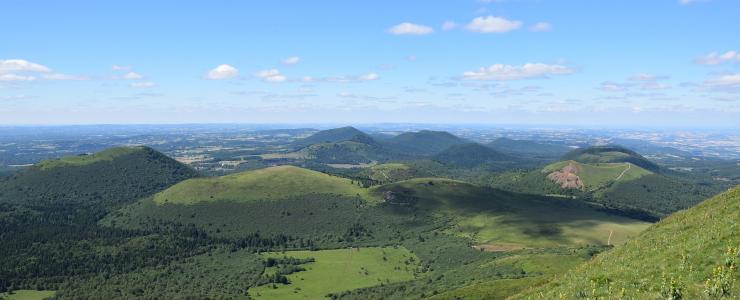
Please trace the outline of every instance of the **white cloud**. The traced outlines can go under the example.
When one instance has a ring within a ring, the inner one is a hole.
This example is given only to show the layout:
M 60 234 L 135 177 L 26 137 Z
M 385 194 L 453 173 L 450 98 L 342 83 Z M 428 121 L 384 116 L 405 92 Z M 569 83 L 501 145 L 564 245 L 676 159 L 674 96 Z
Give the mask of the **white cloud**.
M 625 91 L 628 89 L 629 85 L 610 81 L 604 81 L 606 82 L 602 82 L 598 88 L 599 89 L 603 91 L 612 92 L 620 92 Z
M 375 73 L 367 73 L 369 74 L 361 75 L 359 78 L 359 80 L 364 81 L 371 81 L 379 79 L 379 75 Z
M 205 77 L 206 79 L 215 80 L 220 80 L 225 79 L 232 78 L 238 75 L 238 70 L 235 68 L 227 64 L 221 64 L 207 73 Z
M 49 68 L 45 66 L 20 59 L 12 59 L 8 60 L 0 60 L 0 74 L 6 73 L 27 72 L 46 73 L 51 72 Z
M 522 22 L 518 21 L 514 21 L 499 17 L 488 16 L 486 17 L 478 17 L 472 20 L 466 27 L 469 31 L 484 33 L 503 33 L 518 29 L 522 26 Z
M 114 71 L 125 71 L 130 70 L 130 67 L 128 66 L 112 65 L 111 69 Z
M 287 58 L 286 58 L 282 60 L 282 63 L 286 65 L 291 65 L 299 63 L 301 59 L 297 56 L 292 56 Z
M 416 61 L 417 59 L 418 58 L 414 55 L 410 55 L 406 57 L 406 60 L 412 62 Z
M 706 81 L 705 83 L 707 86 L 714 87 L 740 87 L 740 74 L 732 74 L 730 75 L 724 75 L 714 79 Z
M 727 51 L 727 52 L 720 54 L 716 52 L 713 52 L 701 57 L 696 59 L 695 62 L 702 65 L 717 65 L 726 62 L 740 62 L 740 54 L 735 51 Z
M 424 35 L 429 34 L 435 31 L 430 27 L 422 25 L 406 22 L 394 26 L 388 29 L 388 32 L 395 35 Z
M 487 80 L 500 81 L 515 80 L 547 77 L 549 75 L 570 74 L 576 71 L 566 66 L 554 64 L 555 65 L 551 65 L 540 63 L 528 63 L 520 66 L 497 64 L 492 65 L 486 68 L 481 68 L 476 71 L 469 71 L 463 73 L 462 79 L 473 80 Z
M 550 31 L 552 30 L 552 26 L 550 23 L 544 22 L 539 22 L 534 24 L 529 27 L 529 30 L 533 32 L 545 32 Z
M 150 88 L 156 86 L 153 82 L 147 81 L 143 82 L 135 82 L 130 84 L 129 86 L 133 88 Z
M 66 81 L 76 81 L 85 80 L 89 79 L 86 76 L 74 75 L 58 73 L 53 73 L 51 74 L 44 74 L 43 73 L 42 78 L 47 80 Z
M 649 82 L 647 82 L 641 85 L 640 86 L 641 89 L 646 90 L 662 90 L 671 88 L 671 85 L 657 82 L 653 81 Z
M 33 76 L 19 75 L 12 73 L 8 73 L 6 74 L 0 74 L 0 81 L 32 81 L 37 79 Z
M 442 26 L 441 26 L 443 30 L 448 31 L 448 30 L 452 30 L 458 27 L 458 24 L 452 21 L 446 21 L 444 22 L 443 22 Z
M 142 75 L 135 72 L 128 72 L 122 76 L 121 77 L 122 79 L 129 80 L 135 80 L 142 79 L 143 77 Z
M 288 78 L 281 74 L 279 70 L 275 69 L 270 69 L 268 70 L 264 70 L 256 73 L 255 76 L 261 78 L 265 81 L 270 82 L 282 82 L 284 81 Z

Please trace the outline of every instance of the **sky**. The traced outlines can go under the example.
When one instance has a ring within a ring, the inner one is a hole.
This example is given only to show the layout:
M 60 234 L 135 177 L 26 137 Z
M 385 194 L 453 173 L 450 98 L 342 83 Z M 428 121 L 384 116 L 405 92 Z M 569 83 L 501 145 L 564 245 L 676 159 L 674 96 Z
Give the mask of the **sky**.
M 56 1 L 3 0 L 0 22 L 0 124 L 292 123 L 457 123 L 650 127 L 740 127 L 740 0 L 579 0 L 327 1 Z

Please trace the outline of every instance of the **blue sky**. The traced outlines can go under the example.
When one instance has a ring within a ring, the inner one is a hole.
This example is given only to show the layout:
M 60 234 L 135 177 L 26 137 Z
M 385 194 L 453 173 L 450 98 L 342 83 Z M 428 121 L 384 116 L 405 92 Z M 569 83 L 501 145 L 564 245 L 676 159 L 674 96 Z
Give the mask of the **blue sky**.
M 4 1 L 0 29 L 0 124 L 186 123 L 369 123 L 388 122 L 598 125 L 611 126 L 653 126 L 738 127 L 740 120 L 740 2 L 733 0 L 575 1 L 535 0 L 457 1 L 134 1 Z

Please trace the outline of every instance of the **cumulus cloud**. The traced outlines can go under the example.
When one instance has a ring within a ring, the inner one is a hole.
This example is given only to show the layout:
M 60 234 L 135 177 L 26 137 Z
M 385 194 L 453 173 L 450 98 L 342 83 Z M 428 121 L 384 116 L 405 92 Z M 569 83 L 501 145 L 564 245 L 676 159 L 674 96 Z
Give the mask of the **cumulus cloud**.
M 207 73 L 205 77 L 206 79 L 215 80 L 220 80 L 232 78 L 238 75 L 238 70 L 235 68 L 227 64 L 221 64 Z
M 58 73 L 53 73 L 51 74 L 44 74 L 43 73 L 42 78 L 47 80 L 64 81 L 76 81 L 85 80 L 89 79 L 86 76 L 74 75 Z
M 0 81 L 34 81 L 38 79 L 59 81 L 64 80 L 87 80 L 88 78 L 84 76 L 58 73 L 53 73 L 51 69 L 43 65 L 20 59 L 11 59 L 9 60 L 0 60 Z
M 299 63 L 301 59 L 297 56 L 290 56 L 292 57 L 288 57 L 282 60 L 282 63 L 286 65 L 291 65 Z
M 613 82 L 611 81 L 605 81 L 600 84 L 598 88 L 600 90 L 610 92 L 619 92 L 626 91 L 630 85 L 626 84 Z
M 143 77 L 142 75 L 135 72 L 128 72 L 122 76 L 121 75 L 121 79 L 130 80 L 135 80 L 142 79 Z
M 129 87 L 136 88 L 150 88 L 156 86 L 155 83 L 148 81 L 144 81 L 146 82 L 135 82 L 130 84 Z
M 275 69 L 271 69 L 267 70 L 264 70 L 256 73 L 255 76 L 256 76 L 268 82 L 281 82 L 286 81 L 287 77 L 281 74 L 279 70 Z
M 448 31 L 448 30 L 452 30 L 458 27 L 458 24 L 452 21 L 446 21 L 444 22 L 443 22 L 442 26 L 441 26 L 443 30 Z
M 707 65 L 716 65 L 721 64 L 727 62 L 740 62 L 740 54 L 735 51 L 729 51 L 722 53 L 712 52 L 695 60 L 696 64 Z
M 544 78 L 553 75 L 570 74 L 576 71 L 571 68 L 563 65 L 538 63 L 528 63 L 520 66 L 512 65 L 495 64 L 488 67 L 481 68 L 476 71 L 463 72 L 462 79 L 473 80 L 484 80 L 501 81 L 516 80 L 538 78 Z
M 740 87 L 740 74 L 731 74 L 729 75 L 723 75 L 714 79 L 708 80 L 704 83 L 708 86 L 713 87 Z
M 11 59 L 7 60 L 0 60 L 0 74 L 9 73 L 29 72 L 42 73 L 47 73 L 51 71 L 48 67 L 20 59 Z
M 362 81 L 371 81 L 379 79 L 379 75 L 375 73 L 370 73 L 362 75 L 358 78 Z
M 433 33 L 435 31 L 431 27 L 407 22 L 403 22 L 388 29 L 388 32 L 395 35 L 424 35 Z
M 18 75 L 13 73 L 9 73 L 5 74 L 0 73 L 0 81 L 31 81 L 36 80 L 36 77 L 32 76 L 22 75 Z
M 509 20 L 501 17 L 488 16 L 484 17 L 478 17 L 473 19 L 466 27 L 469 31 L 484 33 L 503 33 L 511 31 L 518 29 L 522 26 L 522 22 L 518 21 Z
M 550 23 L 544 22 L 539 22 L 534 24 L 529 27 L 529 30 L 533 32 L 545 32 L 550 31 L 552 30 L 552 26 Z

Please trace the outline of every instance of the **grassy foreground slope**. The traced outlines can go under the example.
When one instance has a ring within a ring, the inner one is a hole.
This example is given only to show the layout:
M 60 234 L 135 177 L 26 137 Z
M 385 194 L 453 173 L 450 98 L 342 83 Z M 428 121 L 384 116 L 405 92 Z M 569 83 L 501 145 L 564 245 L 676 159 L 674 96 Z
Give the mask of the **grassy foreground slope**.
M 366 190 L 353 183 L 350 179 L 341 178 L 318 172 L 291 166 L 280 166 L 244 172 L 213 178 L 197 178 L 184 181 L 155 195 L 154 202 L 158 204 L 168 203 L 189 205 L 200 202 L 229 201 L 246 202 L 262 200 L 276 200 L 311 194 L 333 194 L 353 197 L 359 195 L 364 195 Z
M 638 237 L 610 251 L 597 256 L 594 260 L 581 266 L 548 284 L 517 296 L 518 299 L 553 299 L 562 298 L 571 299 L 579 297 L 613 299 L 666 299 L 672 295 L 681 294 L 684 299 L 699 299 L 703 298 L 716 299 L 723 295 L 729 299 L 740 297 L 740 292 L 737 287 L 730 288 L 731 282 L 740 280 L 740 273 L 736 269 L 739 260 L 736 247 L 740 246 L 740 186 L 714 197 L 690 209 L 678 212 L 654 225 Z M 725 278 L 725 293 L 716 292 L 722 287 L 721 278 Z M 705 293 L 705 290 L 714 291 L 714 294 Z

